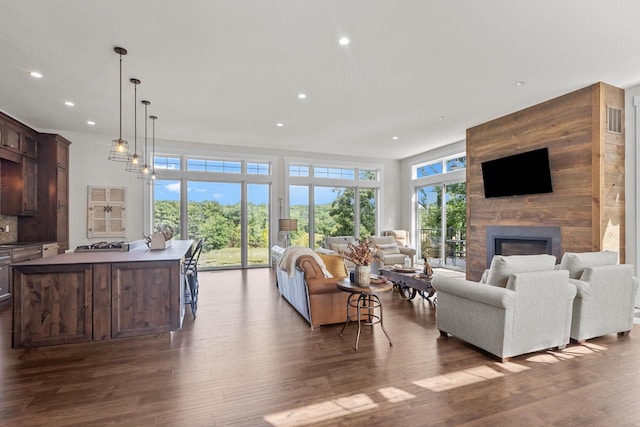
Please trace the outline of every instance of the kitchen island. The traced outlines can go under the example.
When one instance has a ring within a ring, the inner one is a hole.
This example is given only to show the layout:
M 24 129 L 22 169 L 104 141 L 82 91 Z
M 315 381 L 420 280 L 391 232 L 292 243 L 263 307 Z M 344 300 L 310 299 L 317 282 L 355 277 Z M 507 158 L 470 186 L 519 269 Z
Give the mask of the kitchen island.
M 78 252 L 64 254 L 12 264 L 13 278 L 13 324 L 12 347 L 33 347 L 113 339 L 174 331 L 181 329 L 184 313 L 184 287 L 183 268 L 185 257 L 190 254 L 194 240 L 172 240 L 171 246 L 162 250 L 150 250 L 144 245 L 128 251 Z

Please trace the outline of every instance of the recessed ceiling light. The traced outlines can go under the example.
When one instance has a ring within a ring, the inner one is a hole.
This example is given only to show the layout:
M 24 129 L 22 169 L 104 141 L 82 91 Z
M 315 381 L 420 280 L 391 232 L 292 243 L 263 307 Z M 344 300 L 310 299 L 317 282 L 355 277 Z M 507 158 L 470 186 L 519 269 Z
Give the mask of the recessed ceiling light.
M 518 81 L 513 84 L 516 86 L 521 86 L 525 85 L 526 82 L 522 81 Z
M 339 39 L 338 43 L 343 46 L 345 46 L 349 44 L 350 42 L 349 38 L 345 37 L 343 37 Z
M 298 94 L 298 98 L 301 99 L 306 99 L 307 95 L 303 93 L 299 93 L 301 94 Z
M 31 74 L 29 75 L 35 78 L 42 78 L 43 76 L 40 72 L 34 71 L 32 71 L 28 74 Z
M 87 123 L 87 125 L 94 126 L 96 123 L 93 121 L 89 120 L 85 123 Z
M 393 140 L 397 140 L 400 138 L 397 136 L 393 136 L 392 138 Z
M 278 127 L 282 127 L 285 125 L 282 123 L 277 123 L 276 126 Z
M 75 105 L 74 102 L 70 101 L 65 101 L 65 105 L 71 107 Z

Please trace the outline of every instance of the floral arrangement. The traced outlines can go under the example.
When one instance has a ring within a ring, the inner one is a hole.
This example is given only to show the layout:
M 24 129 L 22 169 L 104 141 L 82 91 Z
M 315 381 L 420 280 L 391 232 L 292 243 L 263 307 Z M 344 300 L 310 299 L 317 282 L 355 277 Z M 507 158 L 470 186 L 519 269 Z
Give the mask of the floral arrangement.
M 341 253 L 344 259 L 352 262 L 357 265 L 362 266 L 366 266 L 370 265 L 373 261 L 379 260 L 379 256 L 370 246 L 366 240 L 358 240 L 356 244 L 350 242 L 349 241 L 347 245 L 349 252 L 343 252 Z

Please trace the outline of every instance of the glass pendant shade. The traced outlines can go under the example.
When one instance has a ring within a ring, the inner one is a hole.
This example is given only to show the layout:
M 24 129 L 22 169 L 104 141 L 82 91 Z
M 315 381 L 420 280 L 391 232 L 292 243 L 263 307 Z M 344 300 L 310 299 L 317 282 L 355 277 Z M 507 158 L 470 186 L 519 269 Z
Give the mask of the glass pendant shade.
M 128 142 L 122 138 L 122 56 L 127 54 L 127 50 L 120 47 L 115 47 L 114 51 L 120 55 L 120 97 L 119 118 L 120 128 L 119 137 L 113 140 L 110 148 L 108 159 L 113 161 L 122 162 L 129 162 L 130 158 L 129 147 Z
M 152 149 L 148 165 L 146 162 L 143 168 L 143 172 L 139 178 L 145 180 L 147 184 L 152 185 L 154 180 L 158 179 L 157 178 L 154 167 L 155 145 L 155 121 L 157 118 L 157 116 L 152 115 L 148 116 L 152 121 Z M 145 122 L 145 147 L 146 145 L 146 120 Z
M 148 155 L 148 147 L 147 140 L 148 142 L 147 133 L 148 113 L 147 109 L 151 102 L 144 100 L 140 102 L 145 106 L 145 133 L 144 156 L 144 160 L 141 169 L 141 175 L 137 178 L 148 181 L 150 178 L 151 168 L 147 161 Z
M 125 168 L 126 171 L 134 173 L 141 173 L 143 165 L 140 157 L 137 152 L 137 86 L 142 82 L 138 79 L 133 78 L 129 80 L 134 84 L 134 154 L 130 156 Z

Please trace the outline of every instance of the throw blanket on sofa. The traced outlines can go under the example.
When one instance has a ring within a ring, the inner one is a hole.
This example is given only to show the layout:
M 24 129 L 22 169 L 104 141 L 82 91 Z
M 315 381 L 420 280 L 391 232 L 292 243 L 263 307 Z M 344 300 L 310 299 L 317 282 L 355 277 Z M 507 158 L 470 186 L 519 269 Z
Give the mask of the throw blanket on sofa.
M 322 259 L 311 248 L 298 246 L 291 246 L 286 248 L 280 261 L 279 268 L 287 272 L 289 277 L 293 277 L 295 270 L 297 259 L 303 255 L 311 255 L 320 267 L 325 277 L 333 277 L 326 268 L 326 267 Z

